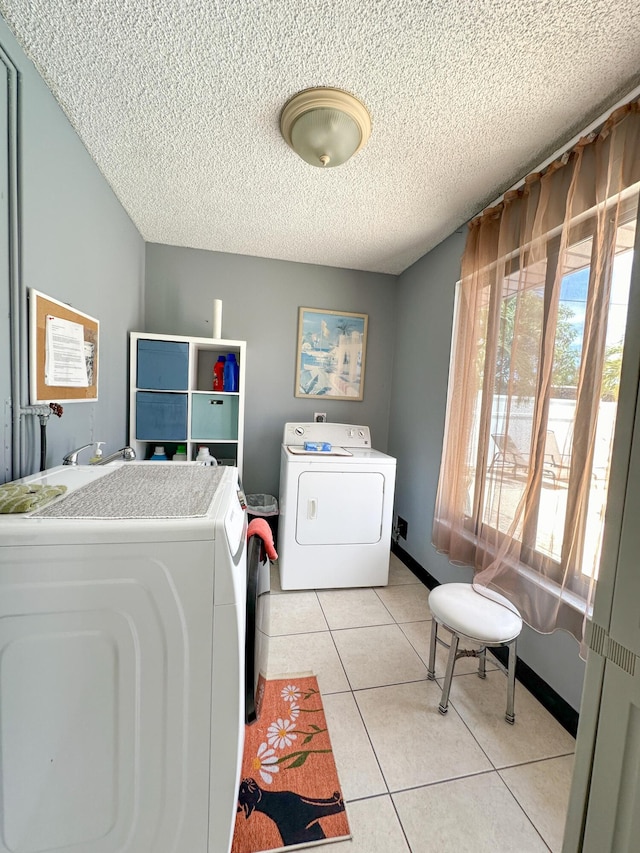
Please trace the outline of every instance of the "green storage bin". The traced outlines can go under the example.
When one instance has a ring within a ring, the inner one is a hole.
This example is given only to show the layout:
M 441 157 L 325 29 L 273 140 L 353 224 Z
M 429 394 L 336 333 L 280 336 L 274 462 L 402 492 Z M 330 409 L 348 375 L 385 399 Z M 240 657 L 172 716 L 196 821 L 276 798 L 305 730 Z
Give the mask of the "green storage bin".
M 194 394 L 192 398 L 192 412 L 191 435 L 192 440 L 236 440 L 238 436 L 238 421 L 239 397 L 235 396 L 219 394 Z

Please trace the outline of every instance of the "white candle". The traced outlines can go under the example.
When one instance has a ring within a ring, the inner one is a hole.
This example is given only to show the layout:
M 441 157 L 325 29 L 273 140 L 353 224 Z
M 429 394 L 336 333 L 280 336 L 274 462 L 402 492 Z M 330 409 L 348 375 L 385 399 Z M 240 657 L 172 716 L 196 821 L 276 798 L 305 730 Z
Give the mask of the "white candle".
M 222 300 L 218 299 L 213 299 L 213 315 L 212 334 L 213 338 L 219 339 L 222 338 L 222 332 L 221 328 L 222 320 Z

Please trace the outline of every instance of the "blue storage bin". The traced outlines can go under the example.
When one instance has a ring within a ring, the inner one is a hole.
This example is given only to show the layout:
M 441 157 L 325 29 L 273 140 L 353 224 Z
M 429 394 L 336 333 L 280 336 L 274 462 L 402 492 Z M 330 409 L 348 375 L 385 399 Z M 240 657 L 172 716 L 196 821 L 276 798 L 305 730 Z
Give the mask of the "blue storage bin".
M 236 396 L 212 394 L 194 394 L 192 398 L 192 412 L 191 435 L 192 440 L 209 439 L 222 440 L 237 439 L 239 398 Z
M 137 388 L 165 390 L 188 390 L 188 343 L 139 339 L 137 345 Z
M 137 391 L 136 396 L 136 439 L 142 441 L 187 441 L 187 395 Z

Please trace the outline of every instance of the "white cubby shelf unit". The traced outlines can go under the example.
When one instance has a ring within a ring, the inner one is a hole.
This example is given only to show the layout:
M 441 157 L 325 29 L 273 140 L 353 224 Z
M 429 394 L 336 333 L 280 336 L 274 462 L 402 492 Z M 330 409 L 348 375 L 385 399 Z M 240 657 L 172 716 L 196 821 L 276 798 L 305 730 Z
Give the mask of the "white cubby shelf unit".
M 243 454 L 246 341 L 132 332 L 130 336 L 130 442 L 139 459 L 149 459 L 158 445 L 163 446 L 169 461 L 180 445 L 185 445 L 188 460 L 195 460 L 200 446 L 206 446 L 219 463 L 237 466 L 241 477 Z M 226 356 L 233 352 L 238 363 L 238 391 L 213 391 L 213 367 L 219 356 Z

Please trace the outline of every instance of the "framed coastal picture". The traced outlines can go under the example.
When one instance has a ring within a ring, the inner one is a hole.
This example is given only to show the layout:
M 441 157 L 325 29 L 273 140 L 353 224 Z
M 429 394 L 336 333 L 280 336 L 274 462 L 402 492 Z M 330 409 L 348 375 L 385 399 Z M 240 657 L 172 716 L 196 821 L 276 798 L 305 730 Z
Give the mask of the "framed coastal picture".
M 295 397 L 324 397 L 337 400 L 363 401 L 368 315 L 302 307 L 299 312 L 295 391 Z

